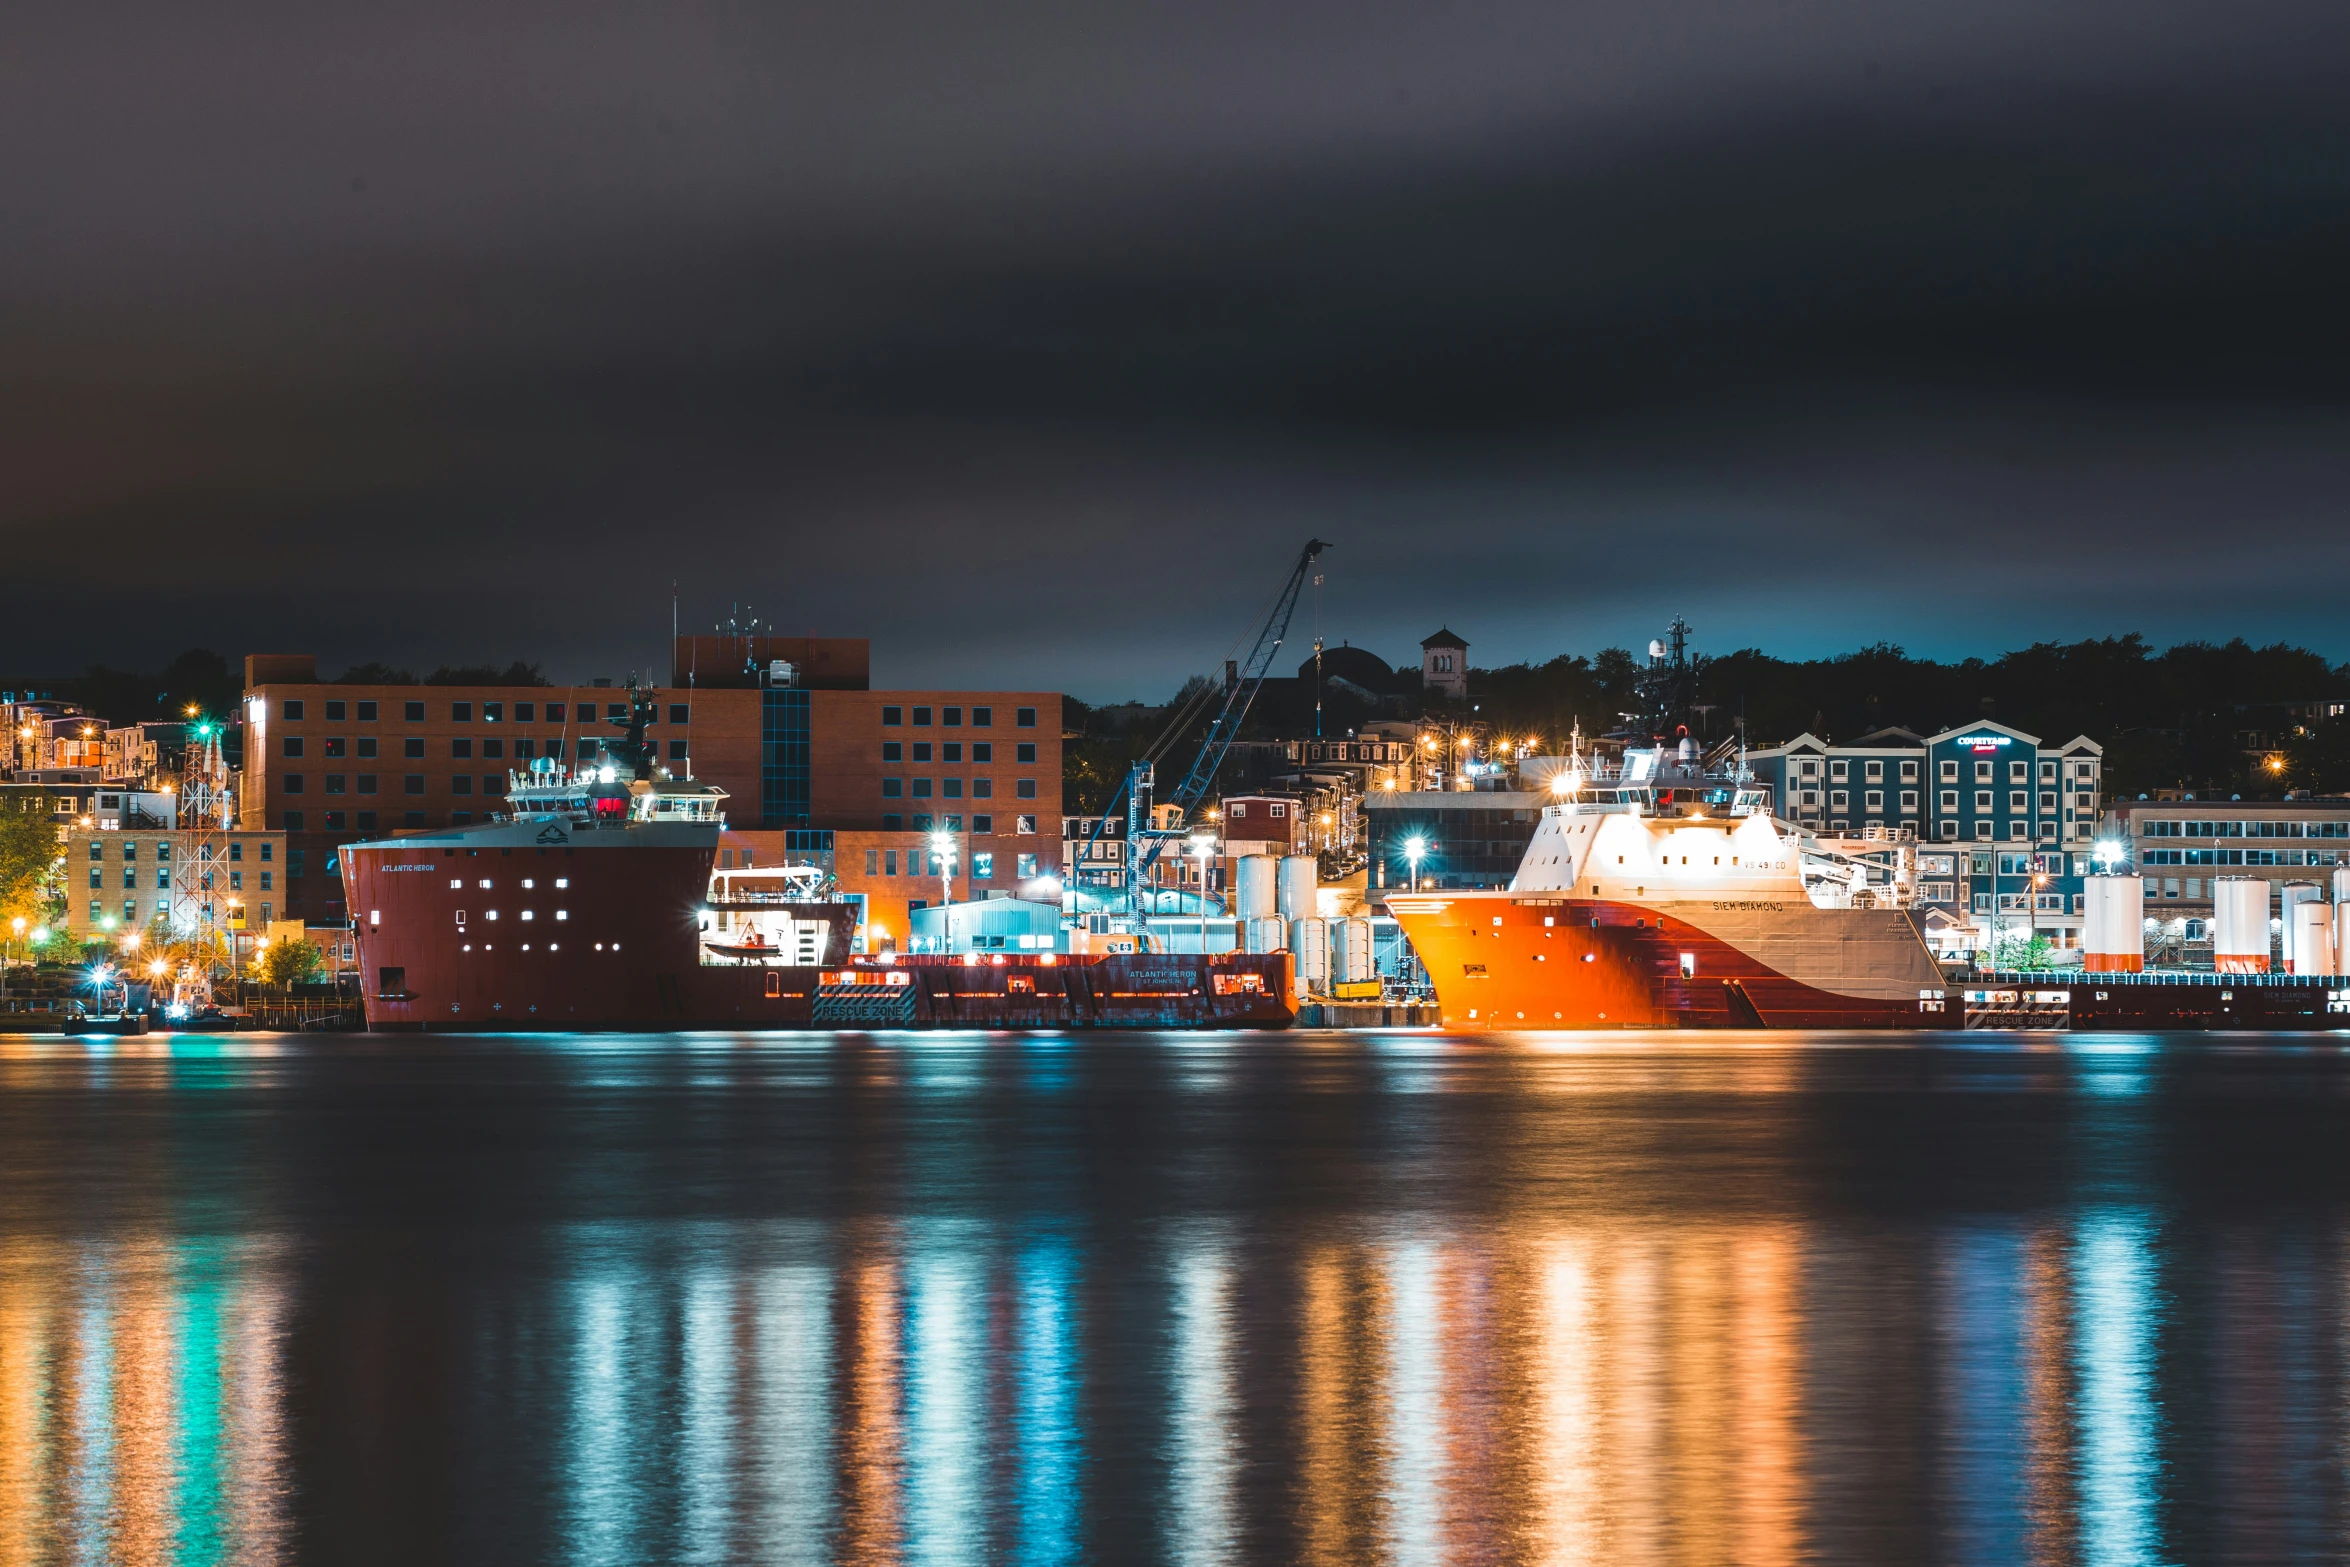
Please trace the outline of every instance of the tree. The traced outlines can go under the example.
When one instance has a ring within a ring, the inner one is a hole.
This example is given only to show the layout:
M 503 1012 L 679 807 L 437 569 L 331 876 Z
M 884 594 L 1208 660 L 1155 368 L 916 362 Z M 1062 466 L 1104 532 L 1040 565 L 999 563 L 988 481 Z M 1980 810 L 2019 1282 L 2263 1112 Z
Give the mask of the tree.
M 47 809 L 47 795 L 29 792 L 24 795 L 0 797 L 0 924 L 19 916 L 33 923 L 44 919 L 55 896 L 62 855 L 57 829 Z
M 459 666 L 440 666 L 424 678 L 423 684 L 437 686 L 551 686 L 538 664 L 518 660 L 501 669 L 493 665 Z
M 348 667 L 337 679 L 337 683 L 352 685 L 415 685 L 420 683 L 412 670 L 376 661 L 370 661 Z
M 297 937 L 272 941 L 262 950 L 255 970 L 265 983 L 283 985 L 311 982 L 321 974 L 325 965 L 318 948 L 309 941 Z

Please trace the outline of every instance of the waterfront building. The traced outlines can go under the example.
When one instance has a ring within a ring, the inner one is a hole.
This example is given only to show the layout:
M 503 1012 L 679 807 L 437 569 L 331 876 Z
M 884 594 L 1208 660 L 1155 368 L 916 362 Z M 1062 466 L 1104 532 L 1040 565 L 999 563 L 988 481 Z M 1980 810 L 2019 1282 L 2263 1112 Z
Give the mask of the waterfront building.
M 2350 865 L 2350 798 L 2295 796 L 2280 800 L 2211 799 L 2176 792 L 2170 799 L 2115 801 L 2106 812 L 2098 848 L 2121 869 L 2133 869 L 2143 877 L 2149 953 L 2198 967 L 2208 960 L 2214 877 L 2261 877 L 2275 886 L 2294 881 L 2316 882 L 2330 900 L 2335 867 Z M 2282 899 L 2272 890 L 2270 908 L 2281 909 Z
M 1423 652 L 1422 685 L 1432 696 L 1455 701 L 1465 700 L 1467 695 L 1468 643 L 1447 628 L 1441 628 L 1421 642 Z

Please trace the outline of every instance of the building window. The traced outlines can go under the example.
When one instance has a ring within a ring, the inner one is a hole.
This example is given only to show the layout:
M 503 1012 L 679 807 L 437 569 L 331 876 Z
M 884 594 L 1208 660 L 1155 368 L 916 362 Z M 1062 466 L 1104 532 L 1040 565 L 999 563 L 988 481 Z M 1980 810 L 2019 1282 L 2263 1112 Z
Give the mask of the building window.
M 2054 793 L 2043 793 L 2040 797 L 2040 811 L 2052 814 L 2057 808 L 2056 803 L 2056 797 Z
M 425 755 L 426 741 L 420 737 L 410 737 L 404 740 L 404 755 L 410 759 L 422 759 Z
M 944 820 L 944 830 L 953 833 L 961 833 L 964 828 L 963 818 L 958 814 L 948 814 Z
M 530 723 L 535 721 L 535 704 L 531 702 L 516 702 L 514 706 L 514 721 L 518 723 Z
M 503 740 L 496 738 L 485 738 L 482 742 L 482 756 L 486 759 L 497 759 L 502 757 L 503 751 Z
M 1977 841 L 1992 842 L 1993 834 L 1993 824 L 1988 821 L 1980 821 L 1974 824 L 1974 834 Z
M 1884 774 L 1883 764 L 1881 760 L 1870 760 L 1864 763 L 1864 777 L 1866 781 L 1881 781 Z
M 1903 782 L 1914 782 L 1918 777 L 1918 763 L 1913 760 L 1905 760 L 1900 763 L 1899 776 Z
M 981 814 L 973 816 L 971 830 L 976 835 L 980 834 L 993 835 L 992 815 Z
M 304 739 L 298 736 L 286 736 L 282 742 L 282 754 L 289 758 L 301 758 L 304 754 Z
M 329 774 L 324 776 L 325 793 L 330 794 L 342 794 L 346 792 L 347 775 L 339 774 Z
M 1917 814 L 1919 807 L 1919 796 L 1916 790 L 1906 790 L 1901 792 L 1900 801 L 1900 807 L 1902 814 L 1913 815 Z
M 1031 765 L 1037 762 L 1037 746 L 1032 741 L 1016 744 L 1015 758 L 1017 763 Z
M 578 757 L 583 760 L 593 758 L 597 754 L 600 744 L 598 740 L 590 738 L 582 738 L 577 742 L 578 752 Z
M 1016 823 L 1015 830 L 1016 835 L 1035 835 L 1037 831 L 1037 817 L 1033 815 L 1020 815 L 1015 818 Z
M 561 723 L 565 721 L 566 708 L 565 704 L 558 702 L 550 702 L 545 705 L 545 721 L 549 723 Z
M 941 716 L 943 727 L 961 727 L 962 723 L 963 711 L 960 706 L 947 706 L 941 709 Z
M 623 703 L 607 703 L 606 708 L 606 717 L 608 721 L 615 723 L 624 723 L 630 718 L 629 707 Z
M 344 830 L 346 826 L 345 813 L 340 811 L 327 811 L 325 815 L 325 829 L 330 832 Z M 330 870 L 333 863 L 330 858 Z
M 958 777 L 949 777 L 942 781 L 941 793 L 944 798 L 955 799 L 961 798 L 963 793 L 963 780 Z
M 681 739 L 673 739 L 668 742 L 668 756 L 671 761 L 681 762 L 688 760 L 688 741 Z
M 1035 727 L 1037 709 L 1029 707 L 1016 708 L 1015 722 L 1017 727 Z
M 1955 782 L 1959 776 L 1959 764 L 1954 760 L 1945 760 L 1940 763 L 1939 778 L 1945 782 Z
M 921 833 L 926 833 L 932 830 L 932 817 L 926 813 L 914 813 L 911 819 L 911 830 Z
M 1842 790 L 1830 791 L 1829 808 L 1835 812 L 1843 812 L 1849 810 L 1848 797 L 1848 791 Z
M 473 780 L 471 774 L 458 774 L 451 777 L 450 786 L 452 794 L 463 796 L 473 794 Z
M 916 798 L 930 798 L 933 792 L 932 780 L 927 778 L 917 778 L 912 781 L 911 795 Z
M 266 841 L 259 844 L 259 859 L 266 864 L 274 859 L 274 844 Z M 266 875 L 263 881 L 263 886 L 266 891 L 269 884 Z
M 421 795 L 425 793 L 425 779 L 423 775 L 412 775 L 404 775 L 403 784 L 403 793 L 410 795 Z
M 903 743 L 896 741 L 885 741 L 881 748 L 881 759 L 885 762 L 899 762 L 903 760 Z
M 375 737 L 369 736 L 358 737 L 356 755 L 362 759 L 371 759 L 378 756 L 378 743 Z
M 346 720 L 347 704 L 342 700 L 329 700 L 324 703 L 326 720 L 330 722 L 341 722 Z
M 231 862 L 240 862 L 242 858 L 243 842 L 232 841 L 229 846 L 228 857 Z
M 360 830 L 370 832 L 375 831 L 377 827 L 377 820 L 376 813 L 372 811 L 359 811 L 356 817 L 356 824 Z
M 299 773 L 280 774 L 281 792 L 285 794 L 299 794 L 304 792 L 304 775 Z
M 454 759 L 470 759 L 473 755 L 473 742 L 465 737 L 451 740 L 450 756 Z
M 421 701 L 409 701 L 404 703 L 404 720 L 408 722 L 423 722 L 425 718 L 425 703 Z
M 2028 797 L 2023 791 L 2011 791 L 2009 809 L 2016 813 L 2022 813 L 2028 810 Z
M 497 723 L 503 721 L 503 702 L 483 702 L 482 707 L 482 714 L 484 723 Z
M 881 793 L 884 798 L 898 798 L 902 796 L 903 792 L 901 779 L 896 777 L 884 777 L 881 781 Z
M 1884 797 L 1882 790 L 1870 790 L 1865 792 L 1864 805 L 1865 810 L 1870 813 L 1882 813 Z
M 881 710 L 881 723 L 885 726 L 900 726 L 903 720 L 902 708 L 894 705 L 884 705 Z
M 451 707 L 451 722 L 467 723 L 471 722 L 473 717 L 472 704 L 468 702 L 452 702 Z
M 973 727 L 992 727 L 992 707 L 986 706 L 976 706 L 971 709 L 971 722 Z
M 2028 764 L 2020 760 L 2011 762 L 2010 767 L 2010 777 L 2012 782 L 2020 783 L 2026 781 L 2029 771 Z
M 297 810 L 283 812 L 282 822 L 283 830 L 290 832 L 303 831 L 303 813 Z
M 947 743 L 941 746 L 941 760 L 952 763 L 958 763 L 962 761 L 962 745 L 958 743 Z
M 1974 796 L 1974 810 L 1978 813 L 1988 813 L 1993 809 L 1992 800 L 1992 792 L 1988 790 L 1977 790 Z
M 372 723 L 378 721 L 378 703 L 370 699 L 357 702 L 357 720 L 363 723 Z
M 992 763 L 992 743 L 974 743 L 971 747 L 971 758 L 974 763 L 983 764 Z
M 1829 763 L 1829 775 L 1832 780 L 1848 780 L 1848 762 L 1844 759 L 1835 759 Z
M 902 830 L 903 817 L 896 813 L 885 813 L 882 818 L 883 830 L 892 832 Z
M 330 736 L 325 738 L 325 756 L 329 758 L 342 758 L 348 754 L 347 737 L 339 736 Z
M 971 785 L 971 793 L 973 798 L 983 799 L 992 797 L 992 779 L 985 777 L 973 778 Z
M 915 706 L 912 710 L 912 721 L 915 726 L 929 726 L 932 721 L 932 709 L 927 706 Z
M 281 717 L 287 721 L 300 721 L 304 719 L 304 702 L 300 700 L 286 700 L 281 703 Z
M 1036 780 L 1032 778 L 1023 778 L 1016 781 L 1016 796 L 1021 799 L 1033 799 L 1037 797 L 1037 789 Z
M 993 852 L 974 852 L 970 857 L 970 875 L 973 880 L 993 880 Z
M 2039 773 L 2041 781 L 2051 783 L 2055 782 L 2057 777 L 2057 764 L 2052 760 L 2040 762 Z

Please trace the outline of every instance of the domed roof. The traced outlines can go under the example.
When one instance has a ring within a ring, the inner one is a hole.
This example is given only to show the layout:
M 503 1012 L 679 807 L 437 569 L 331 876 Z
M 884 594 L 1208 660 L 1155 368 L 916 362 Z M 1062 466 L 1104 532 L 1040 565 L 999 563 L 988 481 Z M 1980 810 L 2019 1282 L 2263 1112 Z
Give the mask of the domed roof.
M 1374 691 L 1383 691 L 1392 686 L 1397 678 L 1392 666 L 1368 650 L 1342 645 L 1325 647 L 1321 654 L 1321 672 L 1324 679 L 1340 678 Z M 1315 659 L 1310 653 L 1298 667 L 1298 679 L 1310 688 L 1315 678 Z

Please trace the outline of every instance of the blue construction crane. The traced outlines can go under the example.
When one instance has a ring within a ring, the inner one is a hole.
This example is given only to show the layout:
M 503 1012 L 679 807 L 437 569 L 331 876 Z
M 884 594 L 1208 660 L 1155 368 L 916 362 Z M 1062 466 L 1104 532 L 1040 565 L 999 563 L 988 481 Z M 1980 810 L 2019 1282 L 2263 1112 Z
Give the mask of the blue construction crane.
M 1177 807 L 1181 820 L 1188 820 L 1210 788 L 1286 636 L 1298 599 L 1320 554 L 1330 545 L 1310 539 L 1258 627 L 1254 645 L 1245 661 L 1228 661 L 1223 701 L 1189 769 L 1163 803 Z M 1142 917 L 1141 883 L 1171 839 L 1183 836 L 1183 828 L 1161 829 L 1151 826 L 1156 759 L 1214 694 L 1212 686 L 1177 713 L 1146 756 L 1136 762 L 1088 836 L 1079 857 L 1080 864 L 1116 816 L 1121 800 L 1126 804 L 1126 892 L 1130 910 Z

